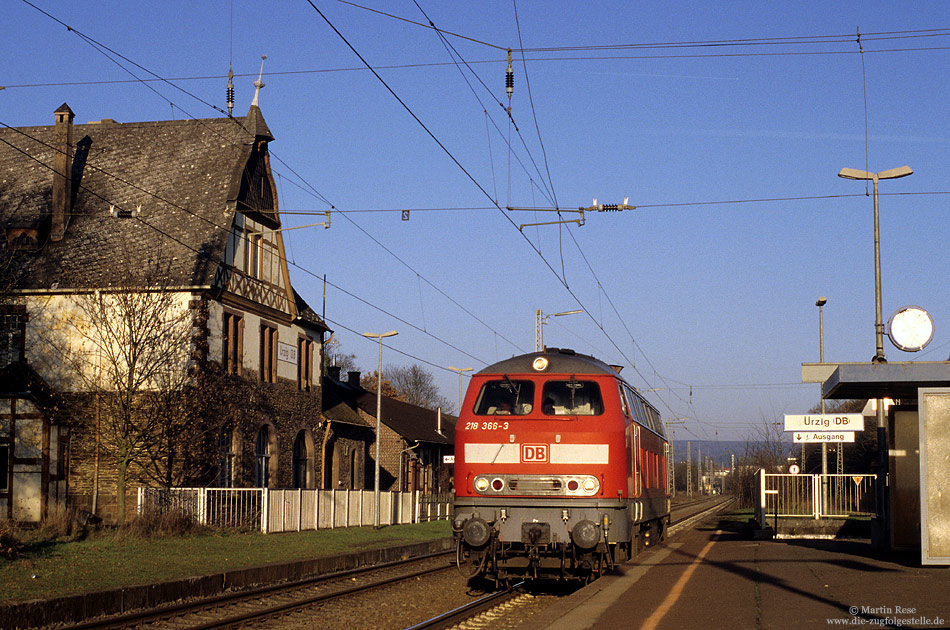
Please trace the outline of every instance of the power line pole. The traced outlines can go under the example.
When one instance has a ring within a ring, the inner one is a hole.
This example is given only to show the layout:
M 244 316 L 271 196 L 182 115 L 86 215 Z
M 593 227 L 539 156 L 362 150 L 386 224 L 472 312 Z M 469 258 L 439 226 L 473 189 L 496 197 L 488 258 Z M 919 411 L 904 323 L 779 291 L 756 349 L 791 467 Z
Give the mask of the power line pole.
M 675 474 L 674 442 L 675 428 L 677 426 L 682 426 L 687 418 L 668 418 L 666 425 L 669 436 L 670 451 L 669 462 L 669 472 L 668 477 L 671 481 L 672 485 L 671 491 L 671 495 L 675 497 L 676 493 Z
M 687 496 L 692 497 L 692 485 L 691 462 L 691 441 L 689 441 L 687 445 Z

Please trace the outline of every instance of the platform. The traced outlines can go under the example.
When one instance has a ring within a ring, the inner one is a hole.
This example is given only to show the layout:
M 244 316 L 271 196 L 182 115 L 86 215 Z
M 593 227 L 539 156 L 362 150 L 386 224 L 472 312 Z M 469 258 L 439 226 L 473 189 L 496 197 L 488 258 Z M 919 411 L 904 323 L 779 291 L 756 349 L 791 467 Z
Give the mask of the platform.
M 870 541 L 820 540 L 753 540 L 749 533 L 713 516 L 699 526 L 671 538 L 664 545 L 644 553 L 530 620 L 533 630 L 717 629 L 795 629 L 840 626 L 950 628 L 950 567 L 920 567 L 919 556 L 880 555 L 872 550 Z

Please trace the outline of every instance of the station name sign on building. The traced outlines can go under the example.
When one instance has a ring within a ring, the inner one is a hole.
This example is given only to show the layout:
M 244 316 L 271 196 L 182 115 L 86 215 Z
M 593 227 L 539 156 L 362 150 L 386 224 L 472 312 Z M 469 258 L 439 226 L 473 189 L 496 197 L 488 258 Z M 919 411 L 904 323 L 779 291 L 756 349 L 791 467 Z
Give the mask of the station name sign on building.
M 786 414 L 784 417 L 785 431 L 815 432 L 825 432 L 862 431 L 864 427 L 864 419 L 861 413 L 848 413 L 844 414 L 815 414 L 793 415 Z

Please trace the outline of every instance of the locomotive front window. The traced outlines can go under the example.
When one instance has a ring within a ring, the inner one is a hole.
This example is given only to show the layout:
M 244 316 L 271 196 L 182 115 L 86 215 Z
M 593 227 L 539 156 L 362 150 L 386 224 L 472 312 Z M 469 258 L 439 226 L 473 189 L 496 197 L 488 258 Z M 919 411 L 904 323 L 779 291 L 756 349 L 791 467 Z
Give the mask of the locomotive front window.
M 475 415 L 526 415 L 533 410 L 534 382 L 521 380 L 506 379 L 486 382 L 482 387 L 475 405 Z
M 605 409 L 599 386 L 596 382 L 572 379 L 567 381 L 548 381 L 544 383 L 542 391 L 542 413 L 555 416 L 568 415 L 601 415 Z

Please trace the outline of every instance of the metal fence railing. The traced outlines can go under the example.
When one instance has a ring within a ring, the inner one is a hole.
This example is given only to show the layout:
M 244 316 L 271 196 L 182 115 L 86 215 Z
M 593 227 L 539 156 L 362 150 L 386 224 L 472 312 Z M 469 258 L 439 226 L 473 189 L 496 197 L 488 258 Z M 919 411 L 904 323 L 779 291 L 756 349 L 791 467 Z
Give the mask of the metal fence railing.
M 239 489 L 229 488 L 173 488 L 169 489 L 139 487 L 137 509 L 139 515 L 177 511 L 193 519 L 200 524 L 216 528 L 236 528 L 256 530 L 268 533 L 361 526 L 375 524 L 375 493 L 371 490 L 268 489 L 264 488 Z M 418 492 L 380 492 L 380 525 L 417 523 L 451 518 L 452 494 L 425 494 Z
M 756 517 L 759 523 L 765 523 L 764 517 L 844 518 L 852 516 L 867 516 L 876 514 L 876 475 L 871 474 L 857 475 L 832 474 L 820 475 L 766 474 L 764 470 L 760 470 L 756 475 Z

